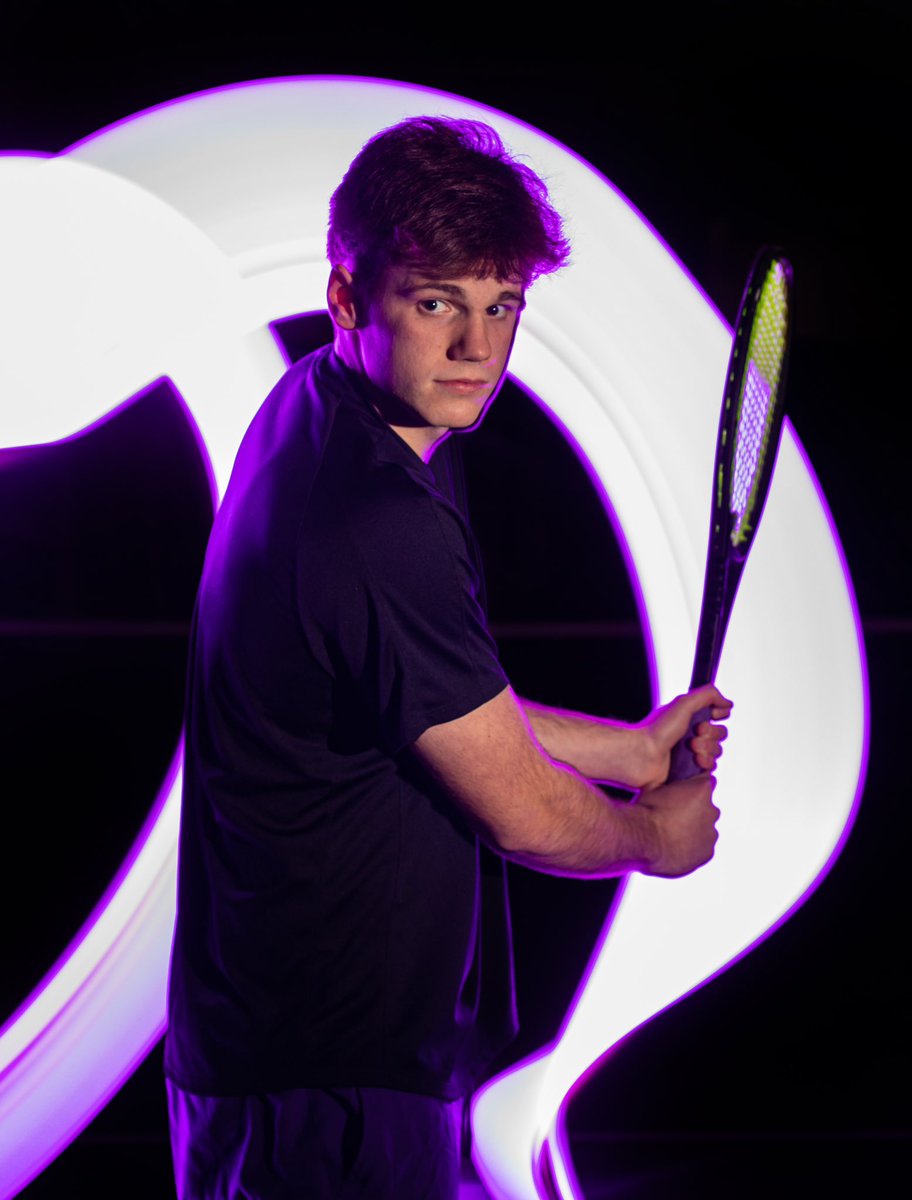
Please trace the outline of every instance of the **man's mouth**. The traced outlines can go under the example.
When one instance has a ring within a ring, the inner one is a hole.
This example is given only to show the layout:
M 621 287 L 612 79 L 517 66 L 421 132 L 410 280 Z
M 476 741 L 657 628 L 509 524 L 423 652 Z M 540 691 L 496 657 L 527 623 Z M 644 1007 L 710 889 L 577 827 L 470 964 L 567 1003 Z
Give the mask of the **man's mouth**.
M 488 389 L 492 386 L 489 381 L 482 379 L 460 378 L 456 379 L 439 379 L 434 381 L 438 384 L 456 392 L 469 394 L 477 392 L 481 390 Z

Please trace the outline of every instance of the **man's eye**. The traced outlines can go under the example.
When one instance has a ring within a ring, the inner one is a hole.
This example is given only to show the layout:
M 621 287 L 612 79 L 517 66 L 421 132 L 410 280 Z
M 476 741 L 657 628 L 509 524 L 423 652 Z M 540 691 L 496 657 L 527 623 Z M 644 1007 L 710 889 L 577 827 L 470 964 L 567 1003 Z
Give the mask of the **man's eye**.
M 425 312 L 433 314 L 440 314 L 448 311 L 448 305 L 444 300 L 437 298 L 422 299 L 418 303 L 420 309 Z
M 514 310 L 505 305 L 497 304 L 491 306 L 487 309 L 488 315 L 498 318 L 504 318 L 513 314 Z

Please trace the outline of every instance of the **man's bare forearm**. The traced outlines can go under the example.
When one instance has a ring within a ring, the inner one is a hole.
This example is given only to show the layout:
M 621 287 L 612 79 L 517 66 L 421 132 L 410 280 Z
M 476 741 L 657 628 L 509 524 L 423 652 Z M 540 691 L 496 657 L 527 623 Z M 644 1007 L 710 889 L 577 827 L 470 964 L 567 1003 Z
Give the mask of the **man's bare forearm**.
M 702 689 L 655 711 L 642 726 L 663 750 L 663 776 L 641 793 L 635 805 L 610 799 L 571 765 L 566 765 L 544 747 L 548 738 L 568 756 L 575 753 L 598 775 L 610 763 L 610 773 L 626 782 L 635 776 L 620 746 L 626 735 L 625 728 L 572 714 L 561 714 L 530 705 L 546 736 L 530 736 L 530 718 L 509 687 L 466 715 L 428 728 L 416 741 L 413 749 L 485 839 L 502 856 L 547 873 L 597 877 L 637 870 L 650 874 L 679 875 L 694 869 L 712 857 L 718 813 L 710 800 L 714 781 L 708 772 L 687 780 L 663 785 L 669 748 L 684 735 L 693 712 L 713 698 L 728 708 L 715 689 Z M 588 738 L 611 749 L 590 749 Z
M 661 836 L 650 811 L 607 797 L 572 769 L 552 761 L 547 772 L 538 773 L 535 789 L 527 789 L 522 816 L 509 833 L 504 829 L 493 847 L 510 860 L 546 873 L 582 877 L 603 877 L 623 874 L 633 870 L 647 871 L 660 854 Z
M 520 703 L 536 738 L 551 758 L 570 765 L 586 778 L 615 784 L 634 789 L 653 783 L 660 768 L 657 754 L 644 727 L 545 706 L 521 698 Z

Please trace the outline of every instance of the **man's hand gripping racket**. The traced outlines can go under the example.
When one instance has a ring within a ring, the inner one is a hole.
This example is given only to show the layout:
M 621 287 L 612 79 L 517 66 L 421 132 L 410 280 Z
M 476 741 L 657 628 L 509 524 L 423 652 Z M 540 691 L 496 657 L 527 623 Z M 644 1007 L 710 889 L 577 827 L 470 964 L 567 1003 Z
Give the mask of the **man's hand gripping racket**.
M 725 636 L 741 575 L 761 518 L 772 477 L 780 436 L 790 327 L 792 267 L 778 250 L 766 248 L 758 254 L 748 279 L 737 316 L 722 405 L 712 485 L 711 521 L 699 628 L 690 686 L 691 690 L 714 682 Z M 699 774 L 703 767 L 698 763 L 691 745 L 699 725 L 712 720 L 712 706 L 695 712 L 688 732 L 672 750 L 668 781 L 683 780 Z

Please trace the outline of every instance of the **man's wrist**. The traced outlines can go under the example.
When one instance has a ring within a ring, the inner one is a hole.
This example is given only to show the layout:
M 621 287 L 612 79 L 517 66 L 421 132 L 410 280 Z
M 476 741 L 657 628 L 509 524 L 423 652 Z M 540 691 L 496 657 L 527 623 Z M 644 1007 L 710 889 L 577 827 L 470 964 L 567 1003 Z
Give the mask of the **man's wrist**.
M 620 815 L 624 835 L 626 868 L 648 874 L 662 856 L 662 841 L 658 822 L 654 812 L 633 802 L 613 801 Z
M 647 790 L 662 784 L 667 774 L 667 754 L 657 738 L 649 720 L 628 726 L 630 737 L 628 756 L 631 770 L 628 785 L 638 790 Z

